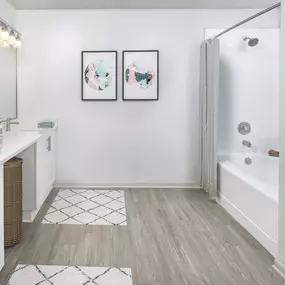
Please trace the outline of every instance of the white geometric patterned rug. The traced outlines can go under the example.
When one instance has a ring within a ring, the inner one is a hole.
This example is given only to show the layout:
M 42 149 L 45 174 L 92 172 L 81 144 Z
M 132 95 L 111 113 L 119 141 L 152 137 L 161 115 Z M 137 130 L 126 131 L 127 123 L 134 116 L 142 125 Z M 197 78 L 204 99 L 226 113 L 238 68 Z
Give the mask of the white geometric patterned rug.
M 25 265 L 18 265 L 11 277 L 7 285 L 95 285 L 132 285 L 132 278 L 131 269 L 127 268 L 103 267 L 95 267 L 61 266 Z
M 125 204 L 124 191 L 120 190 L 90 190 L 86 189 L 82 190 L 76 189 L 60 189 L 49 210 L 41 223 L 52 224 L 66 224 L 101 225 L 108 225 L 123 226 L 127 225 L 127 221 Z

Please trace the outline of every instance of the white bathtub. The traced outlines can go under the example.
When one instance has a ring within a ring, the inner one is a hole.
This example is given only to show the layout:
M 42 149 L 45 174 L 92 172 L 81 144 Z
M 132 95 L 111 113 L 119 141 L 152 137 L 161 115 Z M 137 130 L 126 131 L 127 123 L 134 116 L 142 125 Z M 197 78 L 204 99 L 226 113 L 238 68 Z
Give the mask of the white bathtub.
M 277 253 L 278 227 L 278 187 L 279 165 L 279 159 L 262 155 L 252 154 L 248 155 L 238 154 L 220 157 L 218 186 L 219 192 L 219 201 L 222 206 L 249 232 L 275 257 Z M 254 162 L 250 165 L 245 164 L 244 159 L 249 156 Z

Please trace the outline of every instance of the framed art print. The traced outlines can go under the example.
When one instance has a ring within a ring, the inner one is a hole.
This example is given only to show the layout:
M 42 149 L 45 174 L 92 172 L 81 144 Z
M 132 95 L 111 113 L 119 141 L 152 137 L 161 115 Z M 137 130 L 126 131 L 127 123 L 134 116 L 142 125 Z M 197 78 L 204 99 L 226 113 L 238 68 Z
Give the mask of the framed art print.
M 82 101 L 112 101 L 117 100 L 117 51 L 82 51 Z
M 159 50 L 130 50 L 128 51 L 123 51 L 123 100 L 141 101 L 144 100 L 159 100 Z

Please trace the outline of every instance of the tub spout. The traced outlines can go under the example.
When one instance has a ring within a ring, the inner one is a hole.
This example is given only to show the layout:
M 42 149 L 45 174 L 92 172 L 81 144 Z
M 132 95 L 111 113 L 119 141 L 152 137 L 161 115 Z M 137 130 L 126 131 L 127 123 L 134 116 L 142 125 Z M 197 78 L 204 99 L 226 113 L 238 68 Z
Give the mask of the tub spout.
M 252 143 L 248 141 L 244 140 L 242 141 L 242 145 L 247 146 L 245 147 L 251 148 L 252 147 Z

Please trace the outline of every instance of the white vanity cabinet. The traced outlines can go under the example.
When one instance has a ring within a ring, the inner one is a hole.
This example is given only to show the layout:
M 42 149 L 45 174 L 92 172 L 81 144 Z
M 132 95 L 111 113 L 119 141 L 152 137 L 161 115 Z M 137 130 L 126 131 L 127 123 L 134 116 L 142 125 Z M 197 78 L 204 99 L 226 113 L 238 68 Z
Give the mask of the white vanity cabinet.
M 35 203 L 36 209 L 39 209 L 42 205 L 52 188 L 55 180 L 55 131 L 45 131 L 41 139 L 37 142 L 36 157 L 37 161 L 36 178 L 37 183 L 36 188 Z
M 23 220 L 30 223 L 34 218 L 52 189 L 55 179 L 55 148 L 56 132 L 53 130 L 44 130 L 38 141 L 19 155 L 23 160 Z

